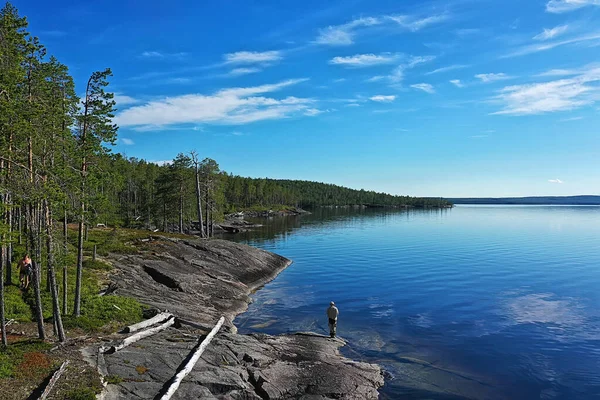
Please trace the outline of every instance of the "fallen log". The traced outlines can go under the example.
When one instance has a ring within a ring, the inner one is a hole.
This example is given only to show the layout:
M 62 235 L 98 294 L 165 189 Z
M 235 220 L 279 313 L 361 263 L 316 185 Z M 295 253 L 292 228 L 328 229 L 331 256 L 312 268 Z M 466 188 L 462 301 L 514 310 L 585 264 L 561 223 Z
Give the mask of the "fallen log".
M 54 373 L 46 387 L 43 392 L 39 398 L 39 400 L 45 400 L 54 386 L 56 382 L 60 377 L 66 368 L 69 363 L 69 360 L 65 360 L 62 364 L 58 370 Z
M 161 331 L 166 329 L 175 323 L 175 319 L 171 316 L 167 321 L 160 325 L 156 327 L 141 331 L 130 336 L 125 339 L 119 344 L 115 346 L 111 346 L 107 352 L 109 353 L 113 353 L 138 341 L 144 338 L 155 334 Z
M 182 370 L 177 373 L 165 394 L 159 400 L 169 400 L 173 395 L 180 385 L 182 381 L 191 371 L 199 359 L 206 348 L 210 343 L 225 321 L 225 318 L 222 316 L 210 332 L 194 351 L 193 355 Z
M 164 312 L 146 320 L 140 322 L 136 324 L 125 327 L 122 331 L 124 333 L 132 333 L 152 325 L 156 324 L 165 320 L 172 316 L 172 314 Z

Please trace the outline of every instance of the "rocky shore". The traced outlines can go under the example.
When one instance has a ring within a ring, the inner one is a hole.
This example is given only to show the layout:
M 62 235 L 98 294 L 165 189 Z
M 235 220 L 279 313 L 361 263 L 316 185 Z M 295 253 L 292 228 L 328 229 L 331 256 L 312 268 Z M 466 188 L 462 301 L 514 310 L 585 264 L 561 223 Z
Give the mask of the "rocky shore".
M 196 398 L 211 399 L 378 399 L 378 388 L 384 384 L 381 369 L 376 365 L 352 361 L 341 356 L 338 349 L 345 344 L 342 340 L 329 338 L 313 333 L 303 333 L 275 336 L 261 334 L 239 335 L 232 321 L 236 315 L 246 310 L 251 300 L 250 294 L 271 280 L 292 262 L 288 259 L 256 248 L 221 240 L 180 240 L 157 237 L 145 243 L 139 254 L 113 258 L 116 273 L 112 275 L 112 285 L 118 294 L 137 298 L 143 303 L 161 310 L 168 310 L 178 317 L 196 323 L 195 327 L 184 325 L 170 328 L 113 354 L 104 355 L 101 371 L 111 379 L 103 394 L 105 399 L 127 398 L 132 399 L 151 399 L 160 393 L 196 344 L 199 336 L 206 334 L 222 315 L 226 318 L 225 326 L 212 342 L 174 397 L 180 399 Z

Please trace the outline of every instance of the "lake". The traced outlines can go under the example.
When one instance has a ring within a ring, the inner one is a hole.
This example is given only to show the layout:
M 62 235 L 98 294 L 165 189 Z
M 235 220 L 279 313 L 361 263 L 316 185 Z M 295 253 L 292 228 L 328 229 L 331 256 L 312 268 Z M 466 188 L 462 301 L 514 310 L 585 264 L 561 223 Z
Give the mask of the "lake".
M 280 254 L 293 260 L 293 264 L 253 296 L 255 302 L 235 322 L 242 333 L 263 332 L 273 334 L 308 330 L 327 334 L 326 308 L 332 299 L 340 309 L 338 334 L 349 342 L 341 352 L 352 359 L 378 363 L 385 369 L 386 385 L 380 390 L 382 399 L 409 398 L 458 399 L 591 399 L 600 397 L 600 207 L 542 206 L 458 206 L 444 210 L 319 209 L 310 215 L 259 220 L 266 225 L 253 231 L 226 237 Z

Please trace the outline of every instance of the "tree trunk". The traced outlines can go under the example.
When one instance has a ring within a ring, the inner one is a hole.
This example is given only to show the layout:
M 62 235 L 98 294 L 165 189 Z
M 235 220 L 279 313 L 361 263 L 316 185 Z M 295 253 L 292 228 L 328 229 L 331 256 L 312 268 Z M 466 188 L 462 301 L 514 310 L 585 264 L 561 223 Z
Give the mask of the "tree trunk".
M 67 264 L 65 259 L 63 267 L 62 295 L 63 315 L 67 315 L 68 311 L 68 292 L 67 294 L 68 285 Z M 64 206 L 65 207 L 64 211 L 63 226 L 63 238 L 64 254 L 67 255 L 68 253 L 68 238 L 67 219 L 66 200 Z
M 207 178 L 206 183 L 205 196 L 205 211 L 206 215 L 205 218 L 206 232 L 208 237 L 210 237 L 209 224 L 209 189 L 208 191 L 209 183 Z
M 36 302 L 35 313 L 37 323 L 38 331 L 38 335 L 39 339 L 44 340 L 46 339 L 46 336 L 44 328 L 43 314 L 41 297 L 40 282 L 40 269 L 37 264 L 36 260 L 32 260 L 34 293 Z
M 5 304 L 4 285 L 4 281 L 2 278 L 4 271 L 4 263 L 0 261 L 0 322 L 1 338 L 1 342 L 3 346 L 7 346 L 6 328 L 5 323 Z M 4 256 L 4 254 L 1 255 Z
M 1 338 L 1 342 L 3 346 L 7 346 L 7 342 L 5 322 L 5 306 L 4 283 L 4 265 L 6 260 L 5 255 L 6 248 L 3 244 L 0 249 L 0 324 Z M 0 196 L 1 201 L 7 199 L 7 195 L 3 196 Z M 9 280 L 7 278 L 7 283 Z
M 201 204 L 201 195 L 200 186 L 199 171 L 198 166 L 196 161 L 195 164 L 195 170 L 196 186 L 197 208 L 197 212 L 199 224 L 201 232 L 201 237 L 206 237 L 203 221 L 202 209 Z
M 163 198 L 163 231 L 166 232 L 167 232 L 167 221 L 166 206 L 166 202 Z
M 73 314 L 75 317 L 79 317 L 81 312 L 80 308 L 81 296 L 82 272 L 83 255 L 84 223 L 85 204 L 82 199 L 81 204 L 80 217 L 78 225 L 78 246 L 77 261 L 76 284 L 75 290 L 74 309 Z
M 48 202 L 44 200 L 46 221 L 46 234 L 47 258 L 50 286 L 53 310 L 53 319 L 60 342 L 64 342 L 66 339 L 64 331 L 60 312 L 59 297 L 56 279 L 55 275 L 53 245 L 52 222 L 51 213 Z
M 180 201 L 179 220 L 179 233 L 182 234 L 183 232 L 183 207 L 184 203 L 183 198 L 183 194 L 180 194 Z M 179 189 L 182 190 L 182 188 Z

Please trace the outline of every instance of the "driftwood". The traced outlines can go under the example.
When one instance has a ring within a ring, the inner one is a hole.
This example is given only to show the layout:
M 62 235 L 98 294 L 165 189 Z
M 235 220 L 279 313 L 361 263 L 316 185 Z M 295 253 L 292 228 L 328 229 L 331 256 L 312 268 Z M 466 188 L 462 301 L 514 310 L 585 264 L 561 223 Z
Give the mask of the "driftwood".
M 119 344 L 115 346 L 111 346 L 107 352 L 113 353 L 126 347 L 144 338 L 155 334 L 161 331 L 166 329 L 175 323 L 175 319 L 171 317 L 165 322 L 163 324 L 156 327 L 141 331 L 130 336 L 125 339 Z
M 132 333 L 147 327 L 158 323 L 170 318 L 172 314 L 164 312 L 157 315 L 149 319 L 140 322 L 136 324 L 125 327 L 123 330 L 124 333 Z
M 45 400 L 54 386 L 56 382 L 60 377 L 66 368 L 69 363 L 69 360 L 65 360 L 62 364 L 58 370 L 54 373 L 46 387 L 43 392 L 39 398 L 39 400 Z
M 159 400 L 169 400 L 173 395 L 180 385 L 182 381 L 191 371 L 197 362 L 208 345 L 217 333 L 226 319 L 222 316 L 212 330 L 194 351 L 192 356 L 187 363 L 184 368 L 177 373 L 165 394 Z

